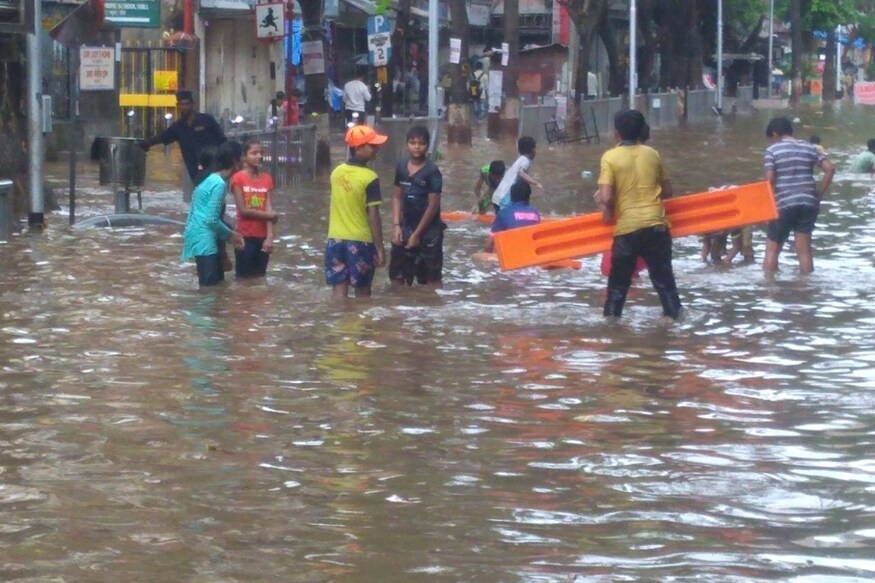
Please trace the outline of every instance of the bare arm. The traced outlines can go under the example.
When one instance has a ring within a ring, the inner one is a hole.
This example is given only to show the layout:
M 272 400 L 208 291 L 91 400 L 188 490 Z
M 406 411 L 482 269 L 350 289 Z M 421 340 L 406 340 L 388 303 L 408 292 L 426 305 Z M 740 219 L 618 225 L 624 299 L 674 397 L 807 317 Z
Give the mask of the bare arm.
M 428 204 L 424 213 L 419 223 L 416 228 L 411 234 L 406 245 L 407 248 L 413 248 L 418 246 L 421 236 L 424 231 L 437 215 L 440 203 L 440 193 L 428 193 Z
M 835 167 L 829 159 L 824 159 L 819 165 L 824 173 L 820 186 L 817 191 L 818 198 L 822 198 L 831 184 L 835 171 Z
M 544 190 L 543 185 L 533 177 L 523 170 L 521 168 L 519 171 L 519 177 L 524 180 L 531 185 L 536 187 L 542 191 Z
M 600 185 L 595 197 L 597 203 L 602 213 L 602 218 L 604 223 L 609 224 L 613 222 L 614 218 L 614 188 L 609 185 Z
M 381 218 L 378 205 L 369 205 L 367 210 L 368 222 L 377 254 L 376 266 L 381 267 L 385 264 L 385 251 L 383 246 L 382 225 Z
M 266 235 L 265 240 L 262 246 L 262 251 L 269 254 L 273 250 L 274 228 L 274 221 L 268 221 L 266 225 Z M 269 213 L 273 213 L 275 217 L 277 215 L 273 212 L 271 199 L 273 197 L 269 194 L 266 201 L 266 211 Z
M 477 182 L 474 188 L 474 192 L 478 201 L 481 196 L 482 188 L 485 182 L 484 175 L 481 173 L 478 178 Z
M 392 231 L 391 242 L 396 245 L 402 245 L 402 240 L 401 217 L 402 213 L 403 203 L 401 188 L 399 185 L 394 185 L 392 193 Z

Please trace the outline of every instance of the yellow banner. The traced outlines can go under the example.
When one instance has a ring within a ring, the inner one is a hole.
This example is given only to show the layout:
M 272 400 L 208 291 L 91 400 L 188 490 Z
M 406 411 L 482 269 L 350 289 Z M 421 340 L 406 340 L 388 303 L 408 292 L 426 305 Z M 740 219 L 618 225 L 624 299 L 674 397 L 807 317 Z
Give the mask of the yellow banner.
M 174 92 L 178 91 L 178 72 L 174 70 L 159 70 L 154 72 L 153 77 L 153 84 L 155 91 L 162 92 Z

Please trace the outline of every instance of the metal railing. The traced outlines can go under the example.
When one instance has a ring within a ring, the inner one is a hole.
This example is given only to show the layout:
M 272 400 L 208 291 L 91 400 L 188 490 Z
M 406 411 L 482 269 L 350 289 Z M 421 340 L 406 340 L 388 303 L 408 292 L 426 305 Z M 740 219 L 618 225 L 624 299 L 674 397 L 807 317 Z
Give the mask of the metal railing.
M 297 184 L 304 180 L 309 182 L 315 180 L 316 136 L 316 125 L 302 125 L 279 127 L 274 129 L 237 131 L 228 132 L 227 138 L 245 143 L 250 140 L 257 140 L 261 142 L 264 154 L 263 163 L 272 176 L 275 187 L 281 189 Z

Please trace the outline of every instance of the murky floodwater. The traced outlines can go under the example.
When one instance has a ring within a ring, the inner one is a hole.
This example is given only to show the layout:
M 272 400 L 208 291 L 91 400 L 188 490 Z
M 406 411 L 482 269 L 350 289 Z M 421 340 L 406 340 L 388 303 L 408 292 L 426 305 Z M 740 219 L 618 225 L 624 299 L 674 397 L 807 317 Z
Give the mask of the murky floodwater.
M 668 326 L 646 281 L 635 285 L 622 322 L 607 324 L 600 315 L 604 282 L 596 258 L 586 258 L 582 271 L 501 272 L 469 259 L 485 243 L 485 228 L 472 222 L 449 225 L 444 291 L 391 293 L 380 279 L 373 301 L 331 306 L 321 269 L 327 205 L 326 182 L 277 196 L 281 236 L 266 283 L 232 283 L 211 293 L 198 293 L 193 265 L 179 263 L 180 235 L 172 227 L 71 231 L 62 212 L 51 216 L 46 234 L 20 237 L 0 249 L 0 510 L 0 580 L 42 581 L 532 582 L 672 581 L 842 583 L 875 579 L 875 283 L 872 179 L 840 173 L 815 235 L 815 274 L 801 278 L 789 251 L 775 280 L 766 281 L 758 265 L 718 268 L 700 264 L 696 238 L 676 240 L 676 271 L 688 318 Z M 766 115 L 654 132 L 653 145 L 661 150 L 679 193 L 760 179 Z M 547 215 L 591 211 L 594 184 L 581 182 L 580 170 L 595 170 L 604 145 L 541 146 L 533 169 L 549 187 L 535 202 Z M 846 109 L 837 114 L 803 113 L 800 134 L 819 133 L 840 169 L 874 131 L 870 111 Z M 499 156 L 512 161 L 514 146 L 478 140 L 474 148 L 450 148 L 445 154 L 445 209 L 470 208 L 477 166 Z M 165 163 L 178 172 L 178 160 L 150 153 L 150 189 L 143 198 L 147 212 L 183 218 L 184 207 L 164 176 Z M 96 168 L 84 165 L 79 211 L 84 216 L 112 211 L 108 189 L 95 185 Z M 763 256 L 764 234 L 756 233 L 757 260 Z

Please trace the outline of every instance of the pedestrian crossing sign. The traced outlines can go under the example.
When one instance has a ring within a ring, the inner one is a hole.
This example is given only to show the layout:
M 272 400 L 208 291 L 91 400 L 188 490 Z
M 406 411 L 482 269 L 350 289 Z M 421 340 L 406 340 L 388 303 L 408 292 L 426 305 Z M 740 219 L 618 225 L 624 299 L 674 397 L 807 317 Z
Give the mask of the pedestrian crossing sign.
M 285 19 L 285 5 L 281 2 L 273 2 L 275 3 L 257 4 L 255 6 L 256 35 L 257 39 L 270 39 L 279 38 L 284 36 Z

